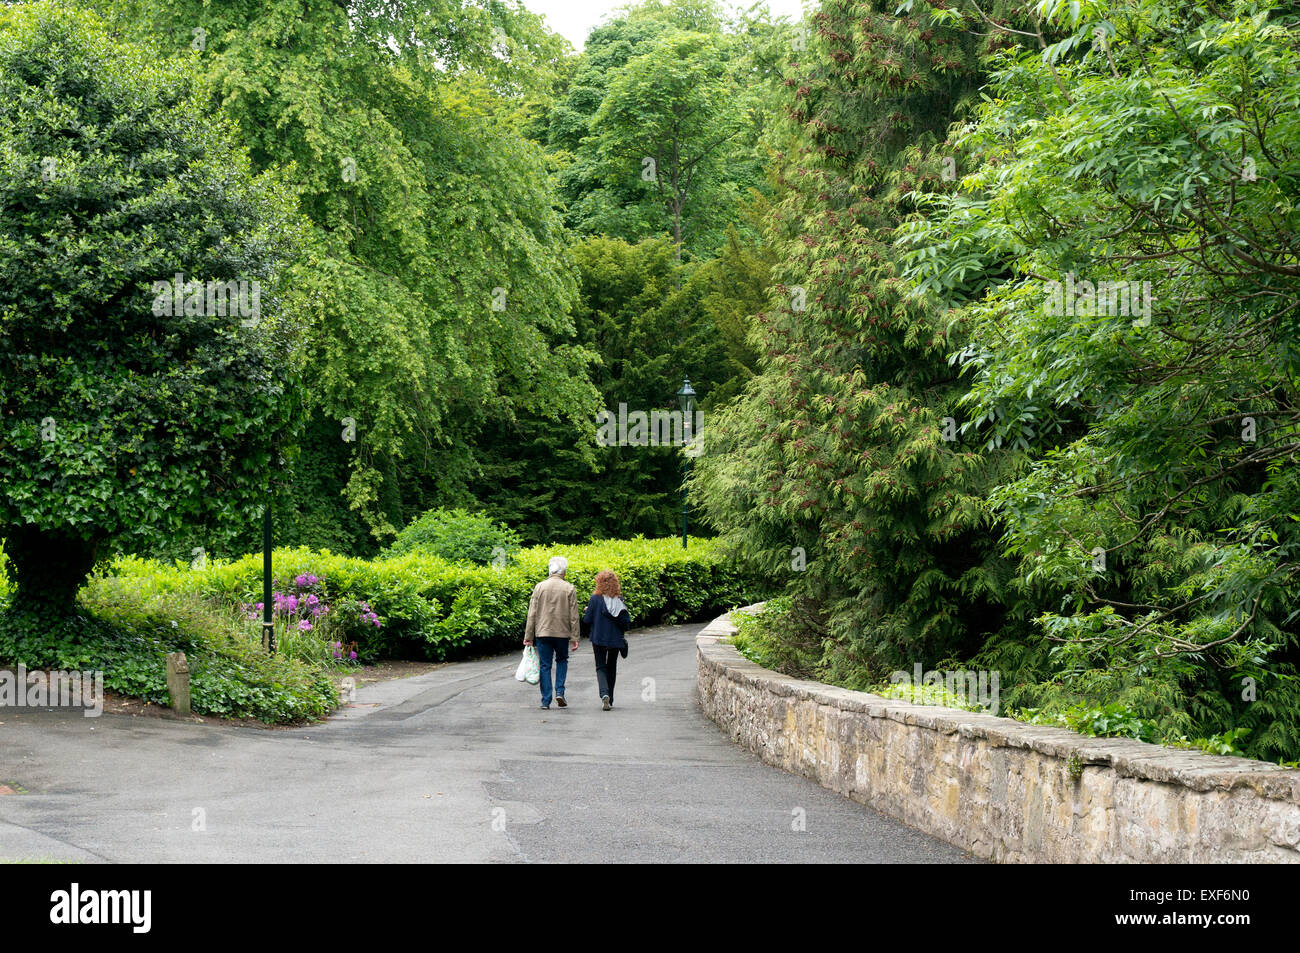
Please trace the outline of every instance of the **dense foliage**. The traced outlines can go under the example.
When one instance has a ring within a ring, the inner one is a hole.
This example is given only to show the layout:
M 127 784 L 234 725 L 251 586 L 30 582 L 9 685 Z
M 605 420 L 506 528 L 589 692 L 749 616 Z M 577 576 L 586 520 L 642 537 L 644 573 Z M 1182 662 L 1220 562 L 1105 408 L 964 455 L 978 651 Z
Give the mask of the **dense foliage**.
M 739 389 L 755 360 L 744 342 L 749 316 L 764 300 L 770 262 L 761 250 L 733 234 L 718 258 L 693 266 L 676 264 L 670 241 L 650 237 L 635 244 L 600 236 L 578 242 L 570 249 L 581 291 L 574 318 L 579 343 L 602 356 L 590 373 L 604 407 L 617 416 L 622 405 L 632 412 L 676 407 L 675 392 L 687 375 L 704 395 L 700 410 L 707 428 L 714 410 Z M 619 538 L 637 534 L 666 535 L 679 528 L 682 448 L 657 445 L 597 446 L 587 450 L 577 434 L 546 420 L 520 421 L 489 437 L 499 448 L 485 471 L 482 504 L 533 543 L 559 539 Z
M 979 6 L 823 2 L 809 59 L 791 67 L 772 233 L 788 242 L 771 305 L 757 319 L 762 371 L 714 432 L 697 482 L 711 517 L 738 551 L 786 576 L 788 599 L 749 640 L 784 668 L 865 688 L 895 668 L 958 661 L 1001 671 L 1004 699 L 1048 723 L 1142 725 L 1145 737 L 1293 759 L 1300 753 L 1300 696 L 1297 681 L 1293 344 L 1297 261 L 1294 214 L 1297 21 L 1284 4 L 1055 3 Z
M 292 431 L 285 401 L 287 355 L 296 331 L 282 313 L 283 271 L 296 221 L 289 195 L 273 175 L 255 176 L 224 118 L 208 114 L 183 65 L 113 43 L 94 16 L 36 5 L 0 10 L 0 474 L 0 529 L 24 606 L 64 612 L 102 549 L 139 546 L 166 537 L 187 554 L 197 536 L 205 547 L 229 541 L 233 526 L 256 519 L 263 501 L 265 473 L 281 435 Z
M 952 415 L 965 390 L 947 357 L 964 342 L 964 329 L 908 295 L 892 243 L 894 229 L 911 208 L 914 193 L 940 184 L 938 149 L 959 108 L 978 88 L 977 40 L 958 29 L 931 25 L 923 15 L 893 17 L 893 3 L 825 2 L 817 15 L 806 59 L 793 64 L 784 86 L 785 117 L 775 132 L 777 193 L 767 226 L 779 263 L 773 271 L 774 296 L 757 320 L 755 339 L 762 368 L 742 397 L 711 422 L 696 483 L 710 518 L 736 550 L 788 583 L 815 671 L 834 680 L 864 686 L 875 674 L 918 658 L 940 658 L 978 651 L 984 633 L 1001 629 L 1006 577 L 981 499 L 994 483 L 992 460 L 944 440 L 944 418 Z
M 969 344 L 957 358 L 973 381 L 960 414 L 965 440 L 988 449 L 1015 447 L 1029 464 L 989 496 L 1020 578 L 1051 594 L 1032 638 L 1042 675 L 1067 672 L 1066 692 L 1083 700 L 1120 699 L 1167 731 L 1192 734 L 1216 725 L 1249 734 L 1248 750 L 1271 757 L 1300 754 L 1300 688 L 1295 596 L 1299 575 L 1296 365 L 1300 143 L 1299 19 L 1288 4 L 1251 2 L 1208 8 L 1182 3 L 1048 5 L 1049 22 L 1059 39 L 1042 54 L 1000 60 L 976 119 L 956 143 L 975 165 L 957 192 L 934 203 L 909 235 L 918 285 L 970 321 Z M 1025 646 L 993 641 L 983 655 L 994 666 L 1025 664 Z M 1026 701 L 1060 694 L 1030 691 Z
M 1300 757 L 1297 331 L 1300 15 L 1280 0 L 995 0 L 824 0 L 797 25 L 705 0 L 642 0 L 608 17 L 576 55 L 515 0 L 299 4 L 289 0 L 85 0 L 21 5 L 0 12 L 0 533 L 18 591 L 3 636 L 26 658 L 154 659 L 169 641 L 157 621 L 172 612 L 197 653 L 247 686 L 280 683 L 253 658 L 261 505 L 271 501 L 278 545 L 275 623 L 297 668 L 260 701 L 213 688 L 211 709 L 281 718 L 313 715 L 324 671 L 392 653 L 439 659 L 508 645 L 548 552 L 567 550 L 580 586 L 605 564 L 621 571 L 638 622 L 688 618 L 776 589 L 782 593 L 740 638 L 750 655 L 796 674 L 874 689 L 896 668 L 972 666 L 1000 671 L 1004 705 L 1038 722 L 1277 759 Z M 260 282 L 260 319 L 156 311 L 155 281 L 177 274 Z M 597 418 L 669 411 L 686 376 L 698 392 L 704 432 L 693 448 L 597 430 Z M 717 542 L 591 542 L 675 533 L 689 467 L 693 502 Z M 68 624 L 20 645 L 18 622 L 53 606 Z M 100 567 L 72 613 L 76 585 L 98 559 Z
M 505 565 L 519 546 L 518 535 L 508 527 L 480 514 L 474 514 L 461 509 L 448 510 L 440 508 L 426 513 L 410 523 L 402 530 L 389 548 L 389 554 L 400 555 L 414 550 L 438 556 L 450 562 Z
M 575 291 L 544 152 L 519 134 L 516 99 L 527 99 L 548 82 L 557 39 L 539 28 L 537 18 L 516 4 L 329 4 L 253 0 L 214 6 L 198 0 L 164 3 L 106 0 L 98 5 L 119 29 L 160 56 L 184 55 L 205 89 L 210 110 L 229 116 L 258 169 L 279 169 L 295 190 L 310 225 L 291 275 L 298 301 L 309 314 L 303 344 L 303 419 L 312 424 L 312 439 L 296 447 L 289 462 L 304 461 L 304 474 L 283 476 L 295 485 L 284 526 L 299 539 L 357 512 L 363 533 L 345 539 L 348 549 L 374 549 L 412 516 L 442 501 L 465 497 L 476 470 L 475 435 L 485 425 L 509 422 L 522 411 L 546 420 L 590 421 L 596 397 L 583 372 L 591 355 L 572 345 L 570 310 Z M 493 54 L 500 42 L 511 50 L 507 60 Z

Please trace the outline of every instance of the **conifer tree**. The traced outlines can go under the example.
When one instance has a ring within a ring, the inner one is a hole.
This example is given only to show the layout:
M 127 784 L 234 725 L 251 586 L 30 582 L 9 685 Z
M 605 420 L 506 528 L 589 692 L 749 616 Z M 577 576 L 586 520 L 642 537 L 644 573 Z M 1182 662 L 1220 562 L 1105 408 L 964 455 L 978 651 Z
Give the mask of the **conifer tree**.
M 754 343 L 763 367 L 740 400 L 709 426 L 694 487 L 710 520 L 742 556 L 786 577 L 795 605 L 792 639 L 806 650 L 798 661 L 810 674 L 858 685 L 900 666 L 974 652 L 985 634 L 1006 624 L 1000 593 L 1007 575 L 981 501 L 1002 461 L 963 441 L 957 402 L 966 388 L 948 358 L 961 347 L 962 328 L 931 304 L 911 295 L 899 272 L 894 232 L 918 193 L 945 188 L 954 157 L 943 153 L 949 127 L 979 83 L 983 38 L 925 15 L 895 12 L 896 2 L 825 0 L 784 82 L 786 116 L 774 135 L 777 196 L 767 228 L 778 258 L 770 307 L 756 318 Z

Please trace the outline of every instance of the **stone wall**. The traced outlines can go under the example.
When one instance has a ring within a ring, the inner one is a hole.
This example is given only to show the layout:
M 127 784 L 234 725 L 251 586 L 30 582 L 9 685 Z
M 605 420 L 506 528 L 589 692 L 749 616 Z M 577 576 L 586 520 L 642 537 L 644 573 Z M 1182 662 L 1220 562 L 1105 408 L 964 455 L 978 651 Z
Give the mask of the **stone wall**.
M 1131 740 L 1091 738 L 1063 729 L 1035 726 L 1000 717 L 893 700 L 781 675 L 744 659 L 732 646 L 718 642 L 736 631 L 724 615 L 698 635 L 698 690 L 703 711 L 737 742 L 771 765 L 811 778 L 826 787 L 984 858 L 1001 862 L 1126 863 L 1243 862 L 1300 863 L 1300 772 L 1257 761 L 1168 748 Z

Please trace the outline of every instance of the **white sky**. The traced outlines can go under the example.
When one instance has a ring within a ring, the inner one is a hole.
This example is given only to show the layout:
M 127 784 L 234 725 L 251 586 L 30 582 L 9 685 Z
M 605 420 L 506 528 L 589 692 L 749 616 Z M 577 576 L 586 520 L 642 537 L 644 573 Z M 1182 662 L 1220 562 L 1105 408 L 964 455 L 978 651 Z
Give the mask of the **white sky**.
M 582 49 L 588 32 L 605 18 L 606 14 L 626 5 L 627 0 L 522 0 L 523 4 L 532 11 L 544 16 L 550 29 L 565 36 L 577 51 Z M 800 0 L 765 0 L 773 16 L 786 16 L 794 22 L 801 14 Z

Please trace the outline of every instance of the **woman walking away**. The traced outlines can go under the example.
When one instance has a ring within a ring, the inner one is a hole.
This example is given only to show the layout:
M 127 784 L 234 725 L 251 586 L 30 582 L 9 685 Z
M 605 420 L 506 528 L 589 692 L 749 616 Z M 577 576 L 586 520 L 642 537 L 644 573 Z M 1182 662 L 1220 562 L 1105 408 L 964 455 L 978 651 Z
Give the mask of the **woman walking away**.
M 603 710 L 607 711 L 612 708 L 619 653 L 626 657 L 628 649 L 625 633 L 631 624 L 630 615 L 621 597 L 620 583 L 615 573 L 607 569 L 599 572 L 595 578 L 594 589 L 582 621 L 590 627 L 590 635 Z

